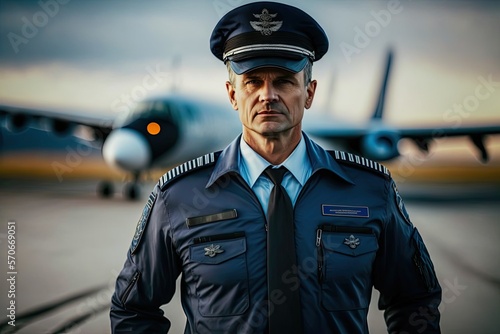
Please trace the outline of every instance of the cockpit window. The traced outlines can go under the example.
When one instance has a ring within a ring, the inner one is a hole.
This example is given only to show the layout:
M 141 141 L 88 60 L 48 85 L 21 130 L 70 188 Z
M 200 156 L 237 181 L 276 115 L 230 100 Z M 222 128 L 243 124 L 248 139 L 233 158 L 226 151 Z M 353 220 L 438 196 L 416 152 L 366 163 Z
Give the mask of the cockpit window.
M 157 119 L 167 119 L 171 120 L 178 125 L 181 119 L 185 119 L 188 121 L 193 121 L 195 117 L 192 108 L 176 101 L 167 101 L 155 100 L 153 101 L 145 101 L 141 102 L 127 115 L 123 119 L 122 126 L 129 124 L 135 120 L 140 118 Z

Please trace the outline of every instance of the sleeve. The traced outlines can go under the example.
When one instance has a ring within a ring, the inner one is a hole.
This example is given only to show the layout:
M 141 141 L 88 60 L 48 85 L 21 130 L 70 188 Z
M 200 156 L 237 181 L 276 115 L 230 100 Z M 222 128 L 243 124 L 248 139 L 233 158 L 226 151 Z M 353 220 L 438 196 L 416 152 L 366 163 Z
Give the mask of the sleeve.
M 380 247 L 377 255 L 374 272 L 374 286 L 380 292 L 379 309 L 384 310 L 384 315 L 389 333 L 440 333 L 440 314 L 438 307 L 441 301 L 441 288 L 437 279 L 433 264 L 424 242 L 417 229 L 412 223 L 406 210 L 402 199 L 398 192 L 394 181 L 390 180 L 386 187 L 387 198 L 386 219 L 384 223 L 384 228 L 379 241 Z
M 172 243 L 166 206 L 157 187 L 150 196 L 137 225 L 136 231 L 123 268 L 117 279 L 114 293 L 112 297 L 110 315 L 112 333 L 167 333 L 170 327 L 170 321 L 163 316 L 163 311 L 159 308 L 170 301 L 175 292 L 176 280 L 180 272 L 180 261 Z

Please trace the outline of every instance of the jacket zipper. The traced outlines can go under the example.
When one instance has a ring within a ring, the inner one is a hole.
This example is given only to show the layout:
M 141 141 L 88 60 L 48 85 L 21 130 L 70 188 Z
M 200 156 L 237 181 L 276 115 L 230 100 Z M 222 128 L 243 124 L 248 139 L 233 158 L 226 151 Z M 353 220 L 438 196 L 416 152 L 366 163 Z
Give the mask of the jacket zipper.
M 132 278 L 122 296 L 121 301 L 124 306 L 125 304 L 125 303 L 133 287 L 138 280 L 141 274 L 139 271 L 137 271 Z
M 322 232 L 323 232 L 322 228 L 318 228 L 316 232 L 316 237 L 317 257 L 318 282 L 321 284 L 323 280 L 323 250 L 321 246 Z
M 417 251 L 414 256 L 413 259 L 416 266 L 421 276 L 424 280 L 425 285 L 429 293 L 432 289 L 433 285 L 429 276 L 428 270 L 423 265 L 420 253 L 420 251 Z

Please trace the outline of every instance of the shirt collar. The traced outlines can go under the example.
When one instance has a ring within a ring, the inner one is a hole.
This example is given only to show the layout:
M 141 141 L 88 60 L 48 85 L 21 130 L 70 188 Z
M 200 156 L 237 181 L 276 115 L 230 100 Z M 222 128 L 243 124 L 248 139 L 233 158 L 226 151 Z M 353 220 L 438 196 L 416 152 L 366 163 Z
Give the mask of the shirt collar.
M 303 139 L 305 142 L 306 151 L 309 158 L 308 161 L 311 165 L 312 169 L 312 174 L 322 169 L 328 170 L 350 183 L 355 184 L 343 168 L 332 158 L 330 154 L 315 143 L 303 132 Z M 213 171 L 207 183 L 206 187 L 209 187 L 225 174 L 233 172 L 241 174 L 239 167 L 241 158 L 240 149 L 241 134 L 229 145 L 220 153 Z M 295 178 L 297 174 L 293 168 Z M 296 179 L 301 180 L 301 178 Z
M 250 187 L 252 187 L 265 169 L 271 164 L 251 148 L 244 140 L 240 140 L 240 148 L 241 156 L 240 173 L 247 181 Z M 282 164 L 278 165 L 286 167 L 299 183 L 303 186 L 311 174 L 311 165 L 307 154 L 306 145 L 303 137 L 302 136 L 300 142 L 291 154 Z

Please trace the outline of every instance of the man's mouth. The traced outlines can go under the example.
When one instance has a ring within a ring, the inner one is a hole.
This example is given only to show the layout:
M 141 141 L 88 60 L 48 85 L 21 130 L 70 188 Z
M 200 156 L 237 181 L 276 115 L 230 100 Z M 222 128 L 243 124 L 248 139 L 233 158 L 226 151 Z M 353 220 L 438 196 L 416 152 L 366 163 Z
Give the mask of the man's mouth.
M 262 110 L 257 113 L 257 115 L 278 115 L 282 114 L 281 112 L 274 110 Z

